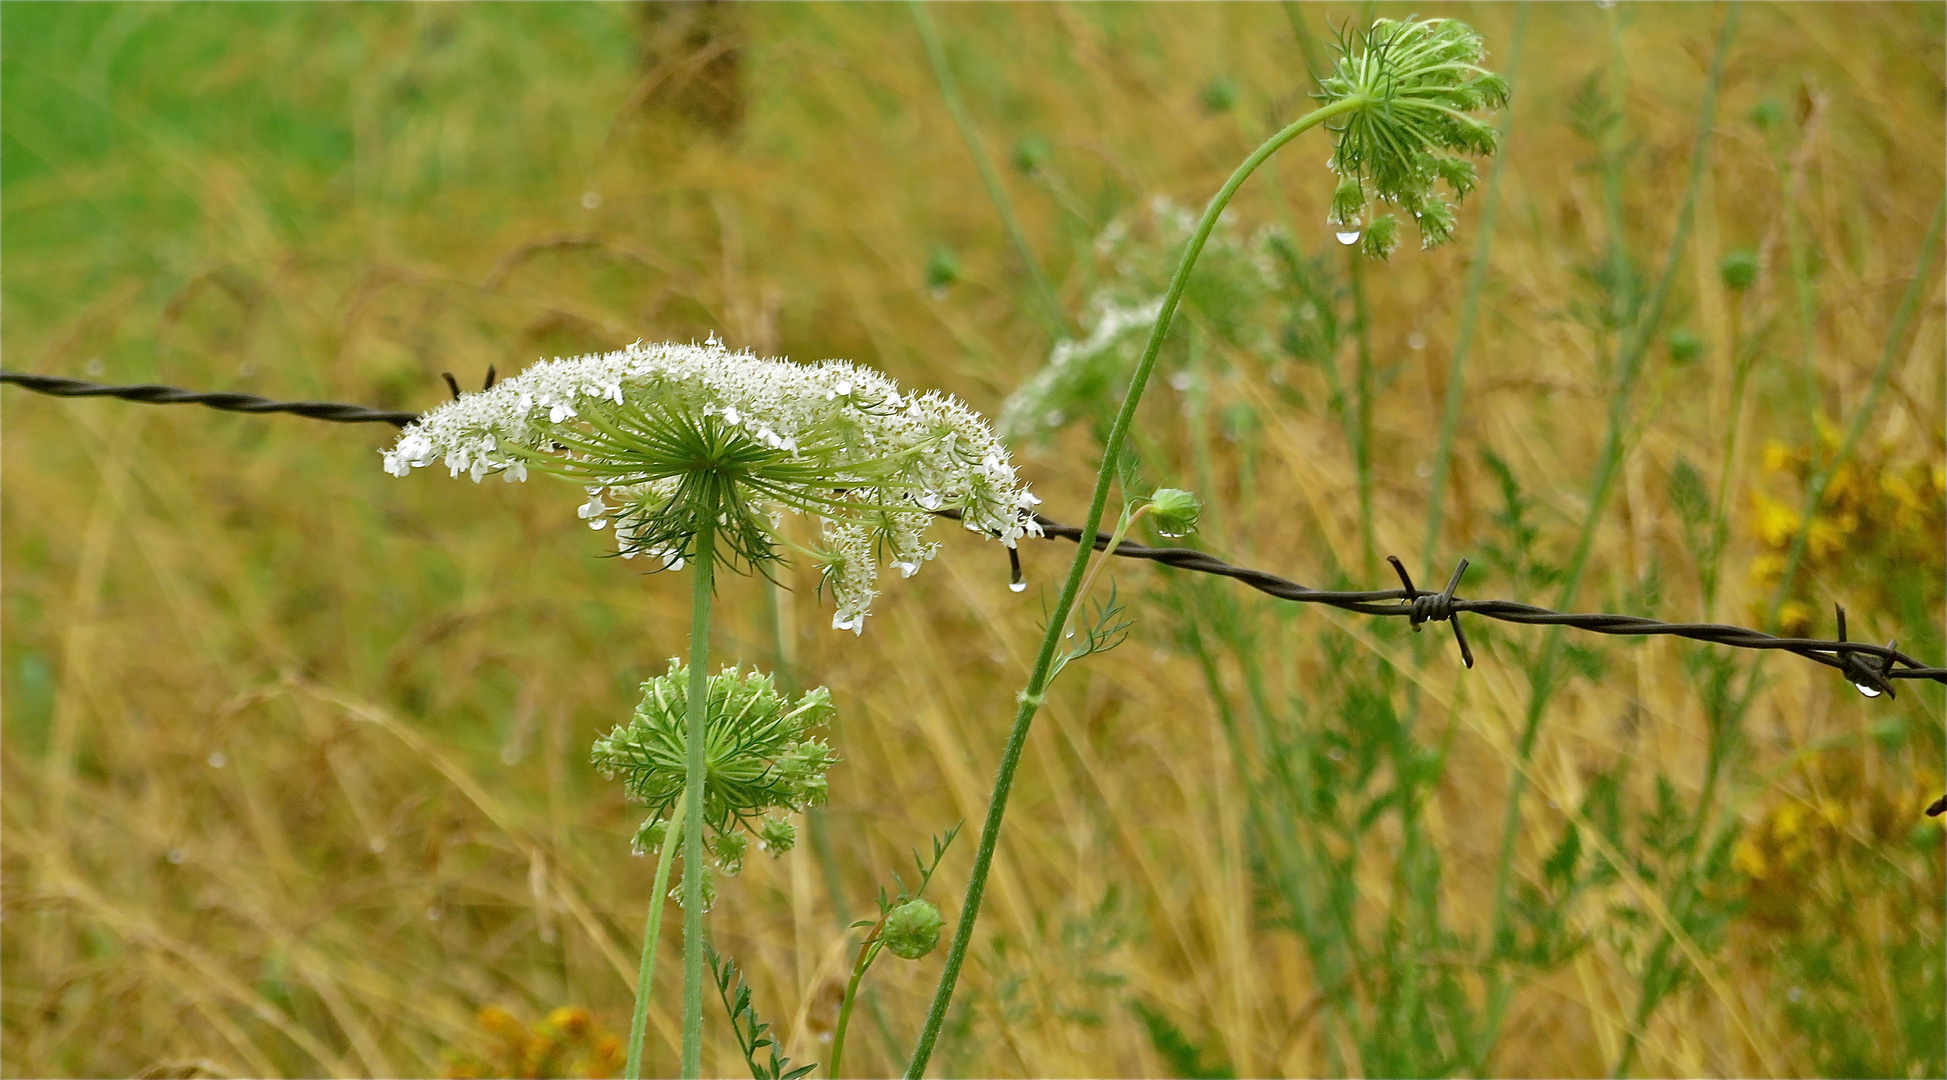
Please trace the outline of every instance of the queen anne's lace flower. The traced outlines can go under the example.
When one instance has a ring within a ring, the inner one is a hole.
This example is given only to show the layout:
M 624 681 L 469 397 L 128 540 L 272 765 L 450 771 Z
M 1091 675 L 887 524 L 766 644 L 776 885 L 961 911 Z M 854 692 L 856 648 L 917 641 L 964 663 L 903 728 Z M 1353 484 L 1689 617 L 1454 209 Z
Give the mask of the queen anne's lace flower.
M 714 340 L 705 345 L 637 344 L 615 353 L 544 361 L 489 389 L 440 406 L 407 428 L 384 458 L 386 470 L 399 477 L 439 460 L 455 475 L 524 480 L 530 468 L 565 475 L 585 485 L 589 497 L 577 513 L 592 529 L 614 526 L 620 556 L 651 555 L 673 569 L 694 555 L 694 539 L 707 523 L 722 553 L 755 566 L 777 557 L 779 513 L 810 514 L 821 521 L 821 549 L 813 552 L 836 599 L 835 628 L 861 631 L 884 556 L 908 576 L 938 550 L 922 538 L 935 510 L 958 510 L 965 526 L 1013 545 L 1023 535 L 1039 535 L 1029 508 L 1037 501 L 1019 480 L 1006 450 L 983 419 L 948 394 L 904 394 L 891 379 L 841 360 L 805 365 L 728 350 Z

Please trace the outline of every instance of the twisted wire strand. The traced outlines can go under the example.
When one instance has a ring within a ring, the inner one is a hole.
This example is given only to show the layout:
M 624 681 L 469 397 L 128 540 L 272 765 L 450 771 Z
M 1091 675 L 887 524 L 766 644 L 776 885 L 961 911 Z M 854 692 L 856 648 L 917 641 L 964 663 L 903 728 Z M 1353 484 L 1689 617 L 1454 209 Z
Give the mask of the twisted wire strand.
M 1268 595 L 1295 602 L 1324 604 L 1365 615 L 1408 618 L 1416 632 L 1425 621 L 1446 621 L 1451 626 L 1465 667 L 1473 668 L 1474 658 L 1457 616 L 1465 613 L 1523 625 L 1559 625 L 1612 636 L 1672 636 L 1748 649 L 1786 651 L 1838 670 L 1863 691 L 1896 696 L 1891 679 L 1924 679 L 1947 684 L 1947 668 L 1929 667 L 1893 647 L 1845 640 L 1845 610 L 1836 607 L 1839 640 L 1784 638 L 1743 627 L 1705 623 L 1669 623 L 1642 617 L 1603 613 L 1563 613 L 1512 601 L 1459 599 L 1455 594 L 1468 563 L 1460 560 L 1445 590 L 1437 594 L 1418 590 L 1397 557 L 1388 558 L 1405 588 L 1395 590 L 1339 591 L 1315 589 L 1265 571 L 1236 566 L 1196 549 L 1152 547 L 1124 539 L 1111 554 L 1116 557 L 1150 561 L 1178 569 L 1234 579 Z M 196 392 L 158 384 L 110 385 L 68 378 L 0 370 L 0 382 L 59 397 L 108 397 L 150 404 L 199 404 L 216 409 L 253 414 L 284 413 L 336 423 L 386 423 L 402 428 L 419 418 L 416 413 L 378 410 L 352 404 L 310 401 L 287 402 L 233 392 Z M 1082 542 L 1082 529 L 1035 514 L 1043 536 Z M 1928 816 L 1947 814 L 1947 795 L 1927 806 Z M 1097 531 L 1091 543 L 1095 550 L 1106 550 L 1114 537 Z M 1012 577 L 1020 581 L 1019 557 L 1010 549 Z M 456 399 L 460 394 L 456 380 L 443 372 L 443 378 Z M 935 515 L 959 520 L 959 511 L 941 510 Z M 495 375 L 490 367 L 485 384 L 491 388 Z
M 402 428 L 418 418 L 416 413 L 377 410 L 352 404 L 311 401 L 286 402 L 236 392 L 195 392 L 159 384 L 109 385 L 69 378 L 0 370 L 0 383 L 11 383 L 39 393 L 62 397 L 108 397 L 151 404 L 199 404 L 221 410 L 254 414 L 289 413 L 311 419 L 342 423 L 384 422 Z
M 1396 557 L 1391 559 L 1405 589 L 1342 591 L 1316 589 L 1265 571 L 1233 565 L 1199 550 L 1176 547 L 1153 547 L 1124 539 L 1112 555 L 1235 580 L 1268 595 L 1293 602 L 1318 603 L 1366 615 L 1408 618 L 1417 630 L 1423 622 L 1446 621 L 1452 626 L 1465 664 L 1472 668 L 1472 654 L 1458 621 L 1460 614 L 1473 614 L 1505 622 L 1529 625 L 1559 625 L 1611 636 L 1672 636 L 1746 649 L 1785 651 L 1838 670 L 1861 688 L 1894 696 L 1892 680 L 1921 679 L 1947 684 L 1947 668 L 1928 666 L 1894 647 L 1845 640 L 1844 609 L 1838 609 L 1839 640 L 1786 638 L 1743 627 L 1710 623 L 1670 623 L 1643 617 L 1604 613 L 1564 613 L 1513 601 L 1460 598 L 1454 595 L 1467 562 L 1462 559 L 1445 591 L 1433 594 L 1417 589 Z M 310 401 L 286 402 L 241 393 L 192 391 L 156 384 L 110 385 L 54 376 L 0 370 L 0 381 L 45 394 L 64 397 L 108 397 L 151 404 L 199 404 L 222 410 L 255 414 L 284 413 L 337 423 L 386 423 L 402 428 L 418 418 L 416 413 L 378 410 L 352 404 Z M 1036 514 L 1043 536 L 1082 542 L 1081 529 Z M 1113 537 L 1098 531 L 1092 541 L 1095 550 L 1105 550 Z M 958 511 L 942 510 L 936 515 L 959 520 Z M 1928 809 L 1935 814 L 1947 809 L 1947 799 Z M 445 379 L 457 397 L 457 385 L 449 374 Z
M 1891 646 L 1844 640 L 1844 611 L 1840 611 L 1840 640 L 1790 638 L 1721 623 L 1666 623 L 1633 615 L 1565 613 L 1507 599 L 1461 599 L 1454 594 L 1467 563 L 1462 559 L 1444 593 L 1417 591 L 1397 558 L 1391 559 L 1405 589 L 1338 592 L 1311 588 L 1264 570 L 1241 566 L 1188 547 L 1153 547 L 1124 539 L 1113 554 L 1234 580 L 1265 594 L 1300 603 L 1321 603 L 1363 615 L 1409 618 L 1415 626 L 1446 621 L 1458 629 L 1458 615 L 1480 615 L 1506 623 L 1585 630 L 1615 636 L 1673 636 L 1739 648 L 1782 650 L 1843 672 L 1866 687 L 1892 693 L 1886 679 L 1924 679 L 1947 684 L 1947 667 L 1929 667 Z M 420 417 L 418 413 L 395 413 L 332 401 L 279 401 L 246 393 L 204 393 L 153 383 L 120 385 L 0 370 L 0 381 L 58 397 L 110 397 L 152 405 L 201 405 L 234 413 L 288 413 L 341 424 L 390 424 L 400 429 Z M 1035 514 L 1043 536 L 1081 543 L 1082 529 Z M 1093 549 L 1105 551 L 1112 536 L 1096 532 Z M 936 510 L 937 517 L 960 521 L 959 510 Z M 1462 658 L 1472 667 L 1472 652 L 1461 635 Z M 445 380 L 458 391 L 452 375 Z

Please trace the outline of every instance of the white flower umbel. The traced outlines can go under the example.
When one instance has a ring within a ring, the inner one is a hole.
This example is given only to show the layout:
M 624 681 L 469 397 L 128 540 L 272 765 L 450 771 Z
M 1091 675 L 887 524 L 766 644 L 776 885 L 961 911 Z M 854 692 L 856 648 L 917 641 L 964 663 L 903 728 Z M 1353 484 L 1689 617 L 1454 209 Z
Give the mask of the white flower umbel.
M 885 376 L 840 360 L 806 365 L 730 351 L 713 340 L 706 345 L 640 344 L 613 353 L 544 361 L 492 388 L 440 406 L 406 429 L 384 457 L 386 469 L 399 477 L 439 460 L 455 475 L 524 480 L 530 469 L 563 475 L 586 486 L 588 499 L 577 512 L 595 530 L 613 523 L 621 556 L 650 555 L 672 568 L 691 558 L 702 515 L 712 514 L 719 553 L 757 567 L 778 557 L 777 515 L 784 511 L 815 516 L 821 523 L 817 560 L 837 603 L 834 628 L 862 631 L 883 557 L 909 576 L 938 549 L 923 538 L 935 510 L 958 510 L 966 527 L 1008 543 L 1038 532 L 1029 509 L 1036 501 L 1018 479 L 1006 449 L 979 415 L 945 393 L 907 394 Z

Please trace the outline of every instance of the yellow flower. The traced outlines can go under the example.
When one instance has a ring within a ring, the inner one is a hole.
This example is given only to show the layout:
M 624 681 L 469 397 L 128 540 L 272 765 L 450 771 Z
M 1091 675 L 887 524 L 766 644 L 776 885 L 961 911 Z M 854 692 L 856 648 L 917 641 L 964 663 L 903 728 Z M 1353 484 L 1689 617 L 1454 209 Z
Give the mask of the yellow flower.
M 1846 535 L 1840 524 L 1826 518 L 1815 518 L 1809 530 L 1807 552 L 1814 561 L 1823 562 L 1840 554 L 1846 547 Z
M 1790 637 L 1802 637 L 1808 635 L 1813 627 L 1814 613 L 1808 605 L 1795 599 L 1780 605 L 1778 616 L 1779 631 L 1782 635 Z
M 1753 879 L 1763 879 L 1768 871 L 1767 861 L 1759 847 L 1747 838 L 1740 838 L 1733 851 L 1732 864 L 1734 869 Z
M 1801 521 L 1800 515 L 1785 504 L 1760 493 L 1754 493 L 1752 499 L 1755 518 L 1754 533 L 1764 546 L 1777 549 L 1786 547 L 1799 528 Z

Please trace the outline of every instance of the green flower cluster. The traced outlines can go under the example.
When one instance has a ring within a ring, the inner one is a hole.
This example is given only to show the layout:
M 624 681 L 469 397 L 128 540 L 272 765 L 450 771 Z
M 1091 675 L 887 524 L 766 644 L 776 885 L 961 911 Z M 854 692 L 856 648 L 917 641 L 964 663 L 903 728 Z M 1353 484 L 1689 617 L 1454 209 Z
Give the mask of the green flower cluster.
M 827 793 L 826 772 L 837 756 L 827 742 L 807 736 L 810 729 L 826 724 L 834 711 L 829 692 L 821 686 L 791 702 L 777 691 L 773 678 L 757 672 L 743 673 L 733 666 L 709 678 L 703 820 L 710 834 L 709 847 L 717 866 L 732 876 L 740 870 L 749 840 L 739 825 L 775 856 L 794 846 L 797 830 L 783 815 L 823 802 Z M 635 836 L 635 852 L 643 855 L 662 846 L 670 816 L 684 796 L 688 668 L 672 658 L 668 673 L 643 683 L 643 697 L 630 720 L 594 742 L 591 762 L 606 778 L 621 778 L 631 800 L 648 805 L 652 811 Z
M 1383 259 L 1398 245 L 1398 227 L 1390 213 L 1363 222 L 1368 204 L 1376 199 L 1412 213 L 1425 249 L 1450 241 L 1455 225 L 1452 206 L 1436 194 L 1436 183 L 1445 182 L 1457 199 L 1478 185 L 1478 173 L 1460 154 L 1492 155 L 1498 142 L 1492 125 L 1467 114 L 1506 106 L 1510 90 L 1505 78 L 1482 67 L 1486 53 L 1481 37 L 1465 24 L 1451 19 L 1404 20 L 1380 19 L 1353 40 L 1341 42 L 1340 58 L 1332 74 L 1321 82 L 1318 97 L 1329 104 L 1353 99 L 1362 103 L 1331 128 L 1336 145 L 1330 167 L 1342 179 L 1333 197 L 1329 220 L 1343 231 L 1340 238 L 1350 244 L 1363 231 L 1363 251 Z

